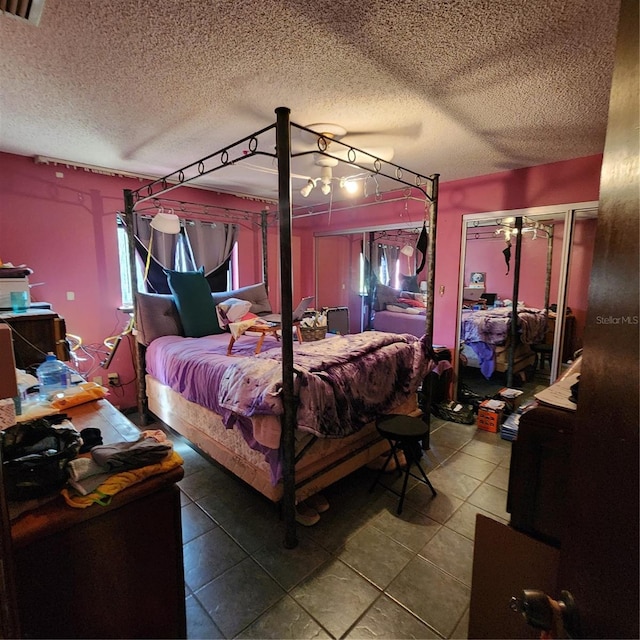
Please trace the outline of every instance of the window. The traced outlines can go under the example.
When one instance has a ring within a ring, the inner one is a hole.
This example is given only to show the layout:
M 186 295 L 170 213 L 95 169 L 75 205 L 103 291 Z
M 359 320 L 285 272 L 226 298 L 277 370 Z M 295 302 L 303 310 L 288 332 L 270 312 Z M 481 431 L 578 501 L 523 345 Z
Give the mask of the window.
M 130 274 L 129 251 L 129 240 L 126 228 L 119 215 L 117 218 L 117 231 L 121 287 L 122 307 L 129 308 L 133 308 L 133 297 L 132 284 Z M 146 291 L 143 280 L 144 272 L 143 273 L 144 265 L 136 253 L 136 267 L 138 287 L 138 291 Z
M 122 304 L 122 308 L 133 308 L 133 295 L 129 261 L 129 238 L 122 218 L 117 216 L 117 232 Z M 176 251 L 176 269 L 186 271 L 192 268 L 192 260 L 187 242 L 183 235 L 179 235 Z M 144 272 L 145 266 L 137 251 L 135 258 L 138 291 L 143 292 L 147 291 L 144 281 Z M 226 289 L 231 291 L 233 280 L 233 265 L 237 263 L 237 243 L 233 247 L 232 257 L 229 261 L 226 273 Z

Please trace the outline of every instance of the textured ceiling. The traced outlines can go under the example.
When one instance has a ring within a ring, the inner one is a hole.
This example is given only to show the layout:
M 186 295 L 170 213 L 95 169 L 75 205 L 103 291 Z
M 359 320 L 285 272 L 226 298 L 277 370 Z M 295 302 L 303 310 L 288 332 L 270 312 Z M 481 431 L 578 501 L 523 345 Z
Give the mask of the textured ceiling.
M 603 151 L 619 0 L 314 0 L 131 0 L 46 0 L 39 27 L 0 14 L 0 150 L 30 156 L 38 155 L 159 177 L 191 163 L 275 121 L 274 108 L 289 106 L 293 122 L 303 125 L 319 122 L 338 123 L 349 131 L 344 140 L 362 149 L 393 147 L 393 162 L 423 174 L 439 173 L 444 181 L 595 154 Z M 276 181 L 272 173 L 246 167 L 213 173 L 204 182 L 221 190 L 275 198 Z M 306 176 L 320 175 L 310 159 L 294 164 L 294 190 L 304 185 Z M 273 166 L 268 158 L 251 164 Z M 333 175 L 350 173 L 338 168 Z

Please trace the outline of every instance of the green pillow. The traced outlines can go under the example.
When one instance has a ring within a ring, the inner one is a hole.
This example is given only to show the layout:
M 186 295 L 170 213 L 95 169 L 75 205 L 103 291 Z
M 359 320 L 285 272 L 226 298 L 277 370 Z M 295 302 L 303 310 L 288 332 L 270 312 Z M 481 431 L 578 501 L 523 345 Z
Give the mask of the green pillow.
M 198 271 L 184 272 L 169 270 L 164 270 L 167 276 L 169 287 L 173 294 L 178 312 L 186 337 L 199 337 L 223 333 L 218 321 L 215 304 L 212 298 L 210 286 L 204 276 L 204 268 L 201 267 Z

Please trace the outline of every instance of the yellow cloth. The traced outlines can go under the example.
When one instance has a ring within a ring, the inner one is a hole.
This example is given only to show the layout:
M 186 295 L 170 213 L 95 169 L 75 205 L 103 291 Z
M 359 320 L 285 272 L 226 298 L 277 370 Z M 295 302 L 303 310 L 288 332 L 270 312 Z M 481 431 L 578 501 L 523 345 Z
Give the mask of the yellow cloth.
M 66 409 L 96 399 L 104 398 L 109 390 L 93 382 L 85 382 L 73 387 L 66 389 L 64 393 L 56 394 L 55 398 L 51 401 L 51 406 L 58 411 Z
M 62 489 L 61 493 L 68 505 L 75 508 L 86 508 L 96 503 L 105 506 L 109 504 L 113 496 L 122 490 L 149 477 L 164 473 L 183 464 L 183 459 L 174 451 L 166 459 L 158 463 L 114 474 L 88 495 L 84 496 L 73 493 L 67 488 Z

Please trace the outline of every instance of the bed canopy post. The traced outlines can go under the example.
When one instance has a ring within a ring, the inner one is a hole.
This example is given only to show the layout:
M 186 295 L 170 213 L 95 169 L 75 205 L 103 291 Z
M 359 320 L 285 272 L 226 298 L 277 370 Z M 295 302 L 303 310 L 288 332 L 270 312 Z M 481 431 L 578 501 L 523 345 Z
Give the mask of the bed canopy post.
M 267 226 L 267 222 L 268 210 L 261 210 L 261 229 L 262 251 L 262 279 L 264 283 L 267 294 L 269 293 L 268 270 Z
M 439 174 L 432 174 L 431 179 L 431 191 L 428 205 L 428 221 L 427 252 L 426 275 L 428 293 L 425 312 L 425 336 L 427 348 L 432 349 L 433 343 L 434 308 L 435 288 L 435 247 L 439 182 Z M 422 405 L 423 411 L 422 420 L 426 425 L 430 425 L 431 409 L 433 394 L 433 377 L 429 375 L 422 381 Z M 430 447 L 430 439 L 428 435 L 422 442 L 422 447 L 427 451 Z
M 136 264 L 135 235 L 134 223 L 135 224 L 133 191 L 125 188 L 124 193 L 125 212 L 124 210 L 126 230 L 128 239 L 129 269 L 132 297 L 132 311 L 135 323 L 137 312 L 137 306 L 136 293 L 138 290 L 138 284 Z M 143 347 L 134 337 L 134 363 L 136 375 L 136 401 L 138 414 L 141 426 L 146 426 L 147 422 L 147 411 L 146 396 L 144 384 L 144 366 Z
M 521 216 L 518 216 L 515 221 L 516 246 L 515 251 L 515 257 L 513 281 L 512 306 L 510 328 L 510 341 L 507 376 L 507 387 L 513 386 L 513 376 L 514 354 L 518 331 L 518 308 L 519 286 L 522 237 L 522 232 L 523 220 Z
M 552 264 L 553 242 L 553 225 L 550 225 L 547 231 L 547 242 L 546 277 L 545 287 L 544 306 L 545 311 L 548 313 L 550 302 L 550 290 L 551 284 Z
M 432 348 L 433 342 L 434 308 L 435 288 L 435 264 L 436 230 L 438 207 L 439 173 L 431 176 L 431 195 L 429 204 L 428 223 L 429 232 L 427 246 L 427 291 L 431 294 L 427 296 L 427 304 L 425 322 L 425 329 L 428 346 Z
M 282 388 L 283 406 L 282 429 L 283 475 L 283 497 L 282 502 L 285 525 L 285 534 L 284 547 L 290 549 L 297 546 L 295 511 L 295 442 L 296 408 L 293 379 L 293 323 L 291 235 L 292 216 L 291 187 L 291 142 L 290 109 L 279 106 L 276 110 L 276 151 L 278 167 L 279 219 L 280 243 L 282 354 Z

